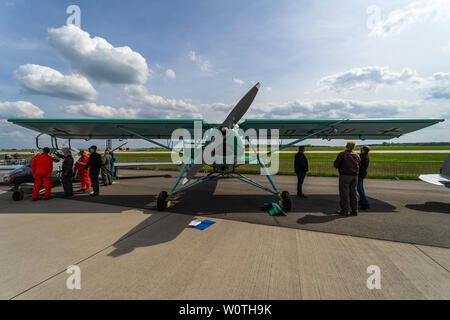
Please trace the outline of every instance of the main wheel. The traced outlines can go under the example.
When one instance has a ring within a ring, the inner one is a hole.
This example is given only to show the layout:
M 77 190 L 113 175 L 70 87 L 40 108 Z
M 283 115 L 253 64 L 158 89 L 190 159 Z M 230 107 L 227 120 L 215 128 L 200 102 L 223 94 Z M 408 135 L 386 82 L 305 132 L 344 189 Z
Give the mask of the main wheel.
M 14 201 L 19 201 L 23 199 L 24 197 L 24 192 L 21 190 L 17 191 L 14 191 L 12 197 Z
M 165 191 L 161 191 L 158 196 L 157 201 L 157 207 L 158 211 L 162 211 L 167 207 L 167 203 L 168 193 Z
M 290 195 L 288 191 L 283 191 L 281 195 L 281 196 L 283 203 L 283 209 L 286 211 L 291 211 L 292 207 L 292 201 Z

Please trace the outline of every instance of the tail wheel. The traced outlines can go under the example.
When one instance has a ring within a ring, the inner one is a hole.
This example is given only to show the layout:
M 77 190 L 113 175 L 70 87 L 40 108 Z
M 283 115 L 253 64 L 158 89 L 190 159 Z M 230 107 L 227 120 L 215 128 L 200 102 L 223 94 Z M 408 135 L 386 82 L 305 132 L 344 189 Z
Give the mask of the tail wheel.
M 288 191 L 283 191 L 281 195 L 281 196 L 283 203 L 283 209 L 286 211 L 291 211 L 292 207 L 292 202 L 291 197 Z
M 158 211 L 162 211 L 167 207 L 167 203 L 168 193 L 165 191 L 161 191 L 158 196 L 157 201 L 157 209 Z
M 14 201 L 19 201 L 23 199 L 24 197 L 24 192 L 21 190 L 17 191 L 14 191 L 12 197 Z

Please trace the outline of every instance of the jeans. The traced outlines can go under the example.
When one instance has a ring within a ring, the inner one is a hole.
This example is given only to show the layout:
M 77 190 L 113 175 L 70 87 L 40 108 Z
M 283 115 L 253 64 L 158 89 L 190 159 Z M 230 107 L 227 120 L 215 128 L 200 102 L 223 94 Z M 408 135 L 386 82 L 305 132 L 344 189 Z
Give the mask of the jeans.
M 90 168 L 89 173 L 89 178 L 90 176 L 91 183 L 94 193 L 99 193 L 99 171 L 98 169 L 94 170 L 95 169 Z
M 303 172 L 301 171 L 297 173 L 298 182 L 297 185 L 297 195 L 299 196 L 303 195 L 302 188 L 303 183 L 306 176 L 306 172 Z
M 340 205 L 341 209 L 346 212 L 350 212 L 349 211 L 357 213 L 358 211 L 358 207 L 357 190 L 356 192 L 358 181 L 358 177 L 354 176 L 340 175 L 339 178 L 339 185 Z
M 360 204 L 364 206 L 368 206 L 369 204 L 367 197 L 365 193 L 364 186 L 364 178 L 360 178 L 358 177 L 357 191 L 358 191 L 360 199 Z

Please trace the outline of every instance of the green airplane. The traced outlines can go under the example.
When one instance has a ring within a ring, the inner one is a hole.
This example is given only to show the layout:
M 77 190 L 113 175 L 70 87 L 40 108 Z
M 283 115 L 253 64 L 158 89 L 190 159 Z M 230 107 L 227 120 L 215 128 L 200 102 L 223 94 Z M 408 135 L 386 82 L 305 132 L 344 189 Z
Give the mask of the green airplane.
M 44 119 L 15 118 L 8 121 L 20 126 L 48 135 L 55 139 L 142 139 L 174 152 L 180 153 L 186 160 L 169 192 L 161 191 L 157 199 L 157 209 L 161 211 L 171 206 L 171 197 L 218 176 L 236 178 L 244 182 L 273 194 L 277 197 L 279 205 L 286 211 L 292 210 L 292 202 L 289 192 L 279 190 L 264 159 L 279 151 L 305 140 L 314 138 L 331 140 L 332 139 L 385 140 L 399 137 L 403 135 L 444 121 L 444 119 L 333 119 L 322 120 L 290 119 L 247 119 L 240 122 L 252 103 L 260 87 L 258 82 L 236 105 L 221 124 L 208 123 L 203 120 L 188 119 Z M 166 144 L 159 142 L 164 139 L 170 140 L 175 129 L 184 129 L 193 134 L 195 125 L 201 129 L 202 137 L 206 134 L 206 139 L 202 139 L 193 150 L 185 150 L 181 152 L 169 143 Z M 257 152 L 250 139 L 241 134 L 252 129 L 257 132 L 277 130 L 279 139 L 292 141 L 261 153 Z M 245 163 L 258 163 L 271 186 L 266 187 L 248 177 L 236 172 L 236 168 Z M 205 164 L 212 167 L 212 171 L 206 175 L 193 179 Z M 255 154 L 253 157 L 245 157 L 245 139 Z M 227 150 L 227 145 L 234 147 Z

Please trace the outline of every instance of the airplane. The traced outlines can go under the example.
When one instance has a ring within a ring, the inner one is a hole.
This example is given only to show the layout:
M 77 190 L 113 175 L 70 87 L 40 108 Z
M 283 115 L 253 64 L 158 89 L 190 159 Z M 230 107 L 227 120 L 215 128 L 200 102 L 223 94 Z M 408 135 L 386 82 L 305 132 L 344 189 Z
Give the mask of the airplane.
M 440 170 L 440 174 L 424 174 L 419 176 L 419 179 L 428 183 L 429 183 L 440 186 L 444 186 L 448 188 L 450 188 L 450 154 L 445 160 L 441 169 Z
M 155 140 L 170 139 L 174 130 L 183 129 L 195 134 L 195 125 L 199 126 L 203 138 L 205 133 L 214 132 L 200 141 L 194 149 L 194 154 L 183 151 L 184 163 L 170 191 L 161 191 L 157 198 L 157 208 L 160 212 L 170 207 L 173 196 L 216 177 L 227 177 L 234 178 L 273 194 L 284 211 L 291 211 L 292 201 L 288 191 L 280 191 L 272 177 L 271 173 L 264 161 L 268 157 L 277 152 L 307 139 L 317 138 L 330 140 L 332 139 L 385 140 L 399 137 L 403 135 L 444 121 L 444 119 L 331 119 L 321 120 L 299 119 L 247 119 L 241 122 L 261 87 L 258 81 L 235 106 L 222 123 L 209 123 L 203 120 L 195 119 L 47 119 L 36 119 L 14 118 L 8 121 L 20 126 L 57 138 L 70 139 L 142 139 L 176 153 L 181 153 L 173 146 Z M 245 154 L 246 142 L 255 151 L 250 138 L 242 136 L 242 132 L 250 129 L 271 131 L 271 129 L 277 129 L 279 133 L 277 139 L 293 141 L 271 149 L 263 153 L 256 152 L 253 158 L 248 157 L 244 163 L 257 163 L 270 183 L 269 188 L 235 171 L 242 164 L 241 155 Z M 209 150 L 216 150 L 219 158 L 223 157 L 222 161 L 207 162 L 203 156 Z M 207 174 L 191 181 L 205 164 L 213 169 Z M 230 155 L 226 145 L 235 145 Z M 180 182 L 184 176 L 180 187 Z
M 25 194 L 32 194 L 34 179 L 31 169 L 31 163 L 34 157 L 33 157 L 22 165 L 0 165 L 0 170 L 4 170 L 13 169 L 3 176 L 3 183 L 7 184 L 11 186 L 12 198 L 15 201 L 19 201 L 23 199 Z M 62 160 L 59 156 L 63 155 L 62 149 L 52 147 L 50 150 L 50 155 L 52 156 L 54 163 L 51 176 L 52 180 L 52 186 L 56 186 L 61 184 Z M 118 169 L 121 167 L 130 167 L 165 165 L 174 164 L 178 165 L 182 163 L 164 162 L 114 162 L 114 174 L 116 178 L 118 175 Z M 69 145 L 74 162 L 79 158 L 79 150 Z M 116 151 L 119 147 L 112 150 Z M 37 143 L 38 149 L 40 145 Z M 123 146 L 125 143 L 120 146 Z

